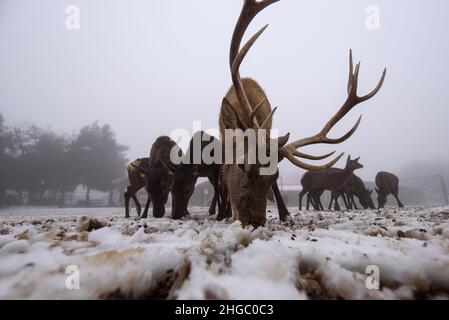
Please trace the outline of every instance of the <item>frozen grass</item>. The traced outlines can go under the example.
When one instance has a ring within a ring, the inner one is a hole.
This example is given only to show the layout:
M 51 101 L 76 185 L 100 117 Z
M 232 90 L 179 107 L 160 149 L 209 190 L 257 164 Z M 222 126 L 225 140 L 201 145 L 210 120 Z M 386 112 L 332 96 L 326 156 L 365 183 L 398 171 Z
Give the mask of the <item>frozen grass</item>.
M 174 221 L 169 218 L 145 220 L 124 219 L 122 209 L 62 209 L 31 211 L 0 216 L 0 299 L 75 299 L 148 298 L 209 299 L 386 299 L 449 298 L 449 208 L 422 208 L 388 209 L 380 211 L 328 212 L 298 212 L 292 209 L 295 225 L 281 225 L 274 209 L 270 209 L 268 223 L 264 228 L 242 228 L 238 222 L 218 222 L 207 214 L 205 209 L 193 208 L 191 217 L 181 221 Z M 376 265 L 380 271 L 381 290 L 368 290 L 365 283 L 367 279 L 366 267 Z M 66 289 L 66 267 L 76 265 L 80 271 L 80 290 Z

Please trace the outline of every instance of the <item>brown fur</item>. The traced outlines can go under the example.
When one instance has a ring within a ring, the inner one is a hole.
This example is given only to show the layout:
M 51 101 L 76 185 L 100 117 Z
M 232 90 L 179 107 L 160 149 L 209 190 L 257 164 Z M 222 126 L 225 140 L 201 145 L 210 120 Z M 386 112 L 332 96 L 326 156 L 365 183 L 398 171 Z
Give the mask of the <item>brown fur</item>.
M 354 209 L 358 210 L 357 204 L 356 204 L 354 196 L 358 198 L 361 204 L 364 209 L 375 209 L 374 203 L 373 203 L 371 195 L 372 195 L 372 190 L 367 189 L 362 179 L 361 179 L 353 173 L 348 179 L 344 185 L 334 189 L 331 195 L 331 200 L 328 209 L 332 209 L 331 208 L 333 201 L 338 201 L 339 197 L 342 197 L 345 203 L 347 209 Z M 343 169 L 335 168 L 331 168 L 330 171 L 341 172 L 343 171 Z
M 354 195 L 359 199 L 360 203 L 364 209 L 375 209 L 375 207 L 372 198 L 372 190 L 367 189 L 364 184 L 363 180 L 354 174 L 352 174 L 348 181 L 344 186 L 343 190 L 338 190 L 338 194 L 335 196 L 338 200 L 338 195 L 343 193 L 347 196 L 348 204 L 348 209 L 358 209 L 354 199 Z
M 376 191 L 378 195 L 378 202 L 379 208 L 384 208 L 388 195 L 391 194 L 396 198 L 399 207 L 404 207 L 400 200 L 398 196 L 399 190 L 399 178 L 393 174 L 388 172 L 379 172 L 376 176 L 375 181 L 377 186 Z
M 240 72 L 240 67 L 247 54 L 253 45 L 265 30 L 266 26 L 261 29 L 242 47 L 240 46 L 243 37 L 249 25 L 256 15 L 279 0 L 245 0 L 240 16 L 235 27 L 231 43 L 230 54 L 230 68 L 233 85 L 223 100 L 219 122 L 222 139 L 226 139 L 224 133 L 225 129 L 256 129 L 262 128 L 267 130 L 271 129 L 272 115 L 271 108 L 265 93 L 262 88 L 256 81 L 249 79 L 241 79 Z M 259 175 L 260 164 L 248 164 L 240 165 L 235 161 L 232 165 L 227 164 L 222 166 L 222 202 L 228 204 L 228 209 L 231 208 L 234 219 L 238 219 L 245 225 L 251 224 L 260 225 L 264 223 L 266 218 L 266 204 L 269 191 L 272 187 L 278 204 L 281 220 L 287 220 L 288 212 L 282 200 L 276 181 L 279 173 L 267 176 Z M 298 151 L 301 147 L 321 143 L 338 144 L 348 139 L 357 129 L 360 123 L 360 118 L 353 128 L 340 138 L 332 139 L 327 136 L 334 126 L 355 106 L 375 96 L 383 85 L 386 73 L 385 69 L 376 88 L 367 95 L 359 97 L 357 93 L 359 69 L 360 64 L 354 69 L 351 50 L 350 59 L 348 85 L 348 97 L 342 106 L 317 134 L 306 138 L 299 139 L 287 145 L 289 134 L 279 139 L 277 149 L 280 161 L 285 158 L 295 165 L 306 170 L 321 171 L 330 168 L 340 159 L 342 155 L 323 166 L 315 166 L 302 162 L 300 158 L 312 160 L 321 160 L 333 155 L 313 156 Z M 269 135 L 265 144 L 270 145 Z M 251 119 L 257 110 L 255 119 Z M 262 106 L 258 108 L 262 102 Z
M 231 211 L 234 218 L 240 220 L 243 225 L 263 225 L 266 220 L 266 211 L 267 199 L 272 187 L 276 198 L 281 218 L 281 220 L 285 220 L 289 214 L 281 197 L 275 184 L 278 177 L 278 173 L 270 176 L 263 176 L 259 175 L 259 167 L 253 164 L 249 172 L 245 172 L 244 168 L 240 165 L 234 164 L 226 164 L 222 166 L 221 176 L 222 190 L 222 203 L 226 204 L 230 207 L 220 211 L 227 212 Z M 225 129 L 245 129 L 239 121 L 235 113 L 238 113 L 240 119 L 244 119 L 244 111 L 240 104 L 234 86 L 227 93 L 226 98 L 233 107 L 232 109 L 227 104 L 222 105 L 219 121 L 223 147 L 226 143 L 225 138 Z M 260 125 L 271 113 L 271 106 L 262 87 L 254 80 L 245 77 L 242 82 L 251 105 L 257 105 L 265 99 L 264 103 L 255 117 Z M 271 129 L 271 119 L 267 125 L 267 129 Z M 244 126 L 253 127 L 251 123 L 244 123 Z
M 171 164 L 170 153 L 173 147 L 178 147 L 176 143 L 166 136 L 158 137 L 151 149 L 149 164 L 150 162 L 149 173 L 147 179 L 147 190 L 153 204 L 153 216 L 157 218 L 163 217 L 165 213 L 165 205 L 168 199 L 172 177 L 162 163 L 163 161 L 167 164 Z M 147 218 L 149 208 L 147 205 L 141 218 Z
M 172 212 L 172 217 L 175 219 L 179 219 L 189 214 L 187 209 L 190 198 L 194 191 L 196 182 L 199 177 L 207 177 L 214 188 L 214 194 L 209 211 L 211 215 L 215 214 L 216 204 L 220 207 L 219 188 L 219 182 L 220 164 L 194 164 L 193 148 L 194 138 L 192 139 L 185 157 L 188 161 L 177 166 L 172 172 L 173 177 L 171 187 L 173 201 Z M 210 137 L 204 132 L 199 132 L 196 134 L 200 134 L 199 139 L 201 139 L 201 147 L 200 152 L 202 153 L 205 147 L 213 143 L 219 143 L 219 140 L 214 137 Z M 204 136 L 209 137 L 203 139 L 207 141 L 202 140 Z
M 356 169 L 363 168 L 358 162 L 359 159 L 351 160 L 349 156 L 344 170 L 335 170 L 331 168 L 323 172 L 313 172 L 309 171 L 305 173 L 301 180 L 301 184 L 303 188 L 299 195 L 299 209 L 301 210 L 302 197 L 306 194 L 308 194 L 308 200 L 312 199 L 317 210 L 324 210 L 320 200 L 320 197 L 324 190 L 329 190 L 335 194 L 337 189 L 342 189 Z M 335 201 L 335 210 L 341 210 L 337 201 Z
M 147 183 L 147 177 L 142 171 L 138 169 L 140 167 L 149 168 L 149 158 L 141 158 L 134 161 L 128 165 L 127 169 L 128 177 L 130 184 L 127 188 L 126 192 L 124 193 L 125 203 L 125 217 L 129 219 L 129 200 L 132 198 L 135 203 L 138 216 L 140 216 L 141 210 L 141 206 L 135 194 L 141 189 L 145 187 Z M 148 200 L 150 199 L 148 196 Z

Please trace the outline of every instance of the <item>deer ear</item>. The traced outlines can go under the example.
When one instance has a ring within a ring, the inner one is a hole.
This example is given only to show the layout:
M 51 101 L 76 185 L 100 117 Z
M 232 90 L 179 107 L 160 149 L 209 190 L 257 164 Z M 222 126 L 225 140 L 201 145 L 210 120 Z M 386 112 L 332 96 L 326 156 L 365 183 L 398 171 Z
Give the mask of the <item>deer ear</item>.
M 348 154 L 347 162 L 348 164 L 350 160 L 351 162 L 351 156 L 349 155 Z
M 354 160 L 358 162 L 360 159 L 360 157 L 359 157 Z
M 138 165 L 133 162 L 132 164 L 131 162 L 131 166 L 132 166 L 137 169 L 142 176 L 147 177 L 149 176 L 149 172 L 148 169 L 145 168 L 140 166 L 141 165 Z
M 280 148 L 284 147 L 287 143 L 290 137 L 290 133 L 287 133 L 287 134 L 283 136 L 278 138 L 278 148 Z

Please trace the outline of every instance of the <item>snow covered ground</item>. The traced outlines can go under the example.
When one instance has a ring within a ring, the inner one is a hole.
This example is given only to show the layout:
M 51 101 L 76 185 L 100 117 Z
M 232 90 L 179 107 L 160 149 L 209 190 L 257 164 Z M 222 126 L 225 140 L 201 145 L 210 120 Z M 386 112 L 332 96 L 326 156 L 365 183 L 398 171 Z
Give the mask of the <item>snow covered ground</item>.
M 142 299 L 151 298 L 166 299 L 382 299 L 449 298 L 449 208 L 415 208 L 344 212 L 302 212 L 292 209 L 294 225 L 281 224 L 274 209 L 269 210 L 267 227 L 242 229 L 239 222 L 218 222 L 207 214 L 205 209 L 191 209 L 191 218 L 176 222 L 169 218 L 141 220 L 125 219 L 121 209 L 58 209 L 0 212 L 0 299 L 102 299 L 127 298 Z M 373 278 L 380 279 L 380 290 L 371 289 L 372 280 L 366 272 L 367 268 L 375 271 Z

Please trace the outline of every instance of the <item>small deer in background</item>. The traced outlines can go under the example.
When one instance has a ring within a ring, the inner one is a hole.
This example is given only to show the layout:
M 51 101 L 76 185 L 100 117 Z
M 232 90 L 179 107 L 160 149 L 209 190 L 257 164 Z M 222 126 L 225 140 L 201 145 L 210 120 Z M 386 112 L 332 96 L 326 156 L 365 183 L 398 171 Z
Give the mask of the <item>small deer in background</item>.
M 127 168 L 128 178 L 130 185 L 126 189 L 124 194 L 125 204 L 125 217 L 128 218 L 130 217 L 129 212 L 129 202 L 131 198 L 132 198 L 136 206 L 136 210 L 139 217 L 141 213 L 141 205 L 137 198 L 136 193 L 147 185 L 147 175 L 142 172 L 138 167 L 149 167 L 149 158 L 140 158 L 130 163 Z M 147 201 L 151 201 L 149 195 Z
M 312 200 L 315 208 L 318 210 L 324 210 L 320 198 L 322 194 L 325 190 L 329 190 L 333 195 L 330 206 L 332 205 L 332 201 L 335 200 L 335 210 L 341 210 L 338 201 L 338 196 L 345 185 L 351 177 L 355 170 L 363 168 L 363 165 L 358 162 L 360 158 L 352 160 L 349 155 L 344 169 L 330 168 L 322 172 L 317 172 L 309 171 L 305 173 L 301 180 L 301 184 L 303 188 L 299 195 L 299 209 L 302 210 L 302 199 L 305 194 L 308 194 L 308 200 Z
M 400 208 L 404 207 L 404 206 L 399 199 L 398 195 L 399 193 L 399 178 L 393 174 L 388 172 L 379 172 L 376 176 L 375 181 L 377 188 L 375 189 L 378 195 L 378 208 L 384 208 L 387 200 L 387 195 L 392 194 L 395 198 Z
M 361 117 L 351 130 L 343 136 L 337 139 L 332 139 L 327 136 L 332 128 L 356 106 L 361 103 L 374 97 L 382 87 L 386 73 L 386 69 L 375 89 L 367 95 L 361 97 L 357 94 L 360 66 L 360 62 L 354 70 L 351 50 L 349 62 L 349 77 L 347 85 L 347 98 L 340 109 L 328 122 L 319 133 L 313 136 L 296 140 L 288 145 L 289 134 L 285 135 L 272 143 L 269 133 L 272 126 L 272 119 L 276 109 L 272 109 L 267 97 L 261 86 L 253 79 L 242 79 L 240 75 L 240 66 L 250 49 L 265 30 L 266 26 L 258 32 L 240 49 L 242 39 L 249 25 L 255 16 L 264 9 L 279 0 L 245 0 L 241 13 L 235 28 L 231 44 L 229 61 L 233 85 L 223 100 L 219 120 L 221 137 L 225 144 L 224 133 L 227 128 L 233 130 L 240 129 L 244 131 L 250 129 L 256 132 L 256 138 L 261 129 L 265 129 L 267 134 L 256 142 L 276 149 L 280 161 L 287 159 L 296 166 L 310 171 L 321 171 L 331 167 L 341 158 L 343 154 L 324 166 L 313 166 L 305 163 L 299 159 L 320 160 L 330 157 L 333 153 L 317 157 L 300 152 L 299 148 L 316 144 L 339 144 L 350 138 L 359 126 Z M 223 202 L 229 203 L 232 214 L 235 220 L 240 220 L 243 226 L 251 225 L 256 226 L 265 225 L 267 200 L 270 189 L 276 186 L 279 172 L 269 175 L 261 175 L 260 171 L 263 166 L 260 162 L 253 164 L 247 162 L 247 149 L 245 149 L 245 162 L 241 163 L 226 164 L 222 166 L 221 183 L 223 188 L 227 190 L 228 198 L 222 198 Z M 280 220 L 287 220 L 289 216 L 280 212 Z
M 219 181 L 220 165 L 215 163 L 209 164 L 205 164 L 202 155 L 199 164 L 194 163 L 194 156 L 193 152 L 198 152 L 201 156 L 203 153 L 203 149 L 213 144 L 220 144 L 220 141 L 216 138 L 208 135 L 202 131 L 196 133 L 190 142 L 188 150 L 181 164 L 175 166 L 167 164 L 166 165 L 172 178 L 171 188 L 172 198 L 172 215 L 173 219 L 180 219 L 188 214 L 188 207 L 189 201 L 195 189 L 196 182 L 199 177 L 207 177 L 214 188 L 214 195 L 210 206 L 209 213 L 214 216 L 216 210 L 216 206 L 221 207 L 220 198 Z M 201 149 L 195 150 L 194 141 L 201 141 Z M 211 157 L 215 157 L 212 151 Z
M 372 198 L 372 190 L 367 189 L 364 184 L 363 180 L 354 174 L 352 174 L 346 183 L 342 188 L 337 188 L 332 195 L 331 201 L 329 205 L 330 210 L 333 201 L 337 201 L 340 196 L 342 197 L 348 210 L 352 210 L 353 209 L 358 210 L 357 204 L 356 204 L 354 196 L 358 198 L 362 207 L 365 209 L 375 209 L 375 207 Z
M 167 164 L 173 165 L 171 161 L 170 156 L 172 149 L 175 148 L 178 150 L 178 156 L 182 158 L 182 151 L 176 143 L 167 136 L 160 136 L 153 144 L 150 153 L 149 162 L 149 166 L 134 166 L 137 168 L 147 177 L 146 189 L 149 194 L 150 202 L 148 200 L 141 218 L 143 219 L 148 217 L 148 212 L 150 203 L 153 202 L 153 216 L 156 218 L 162 218 L 165 213 L 165 205 L 167 202 L 173 175 L 170 175 Z

